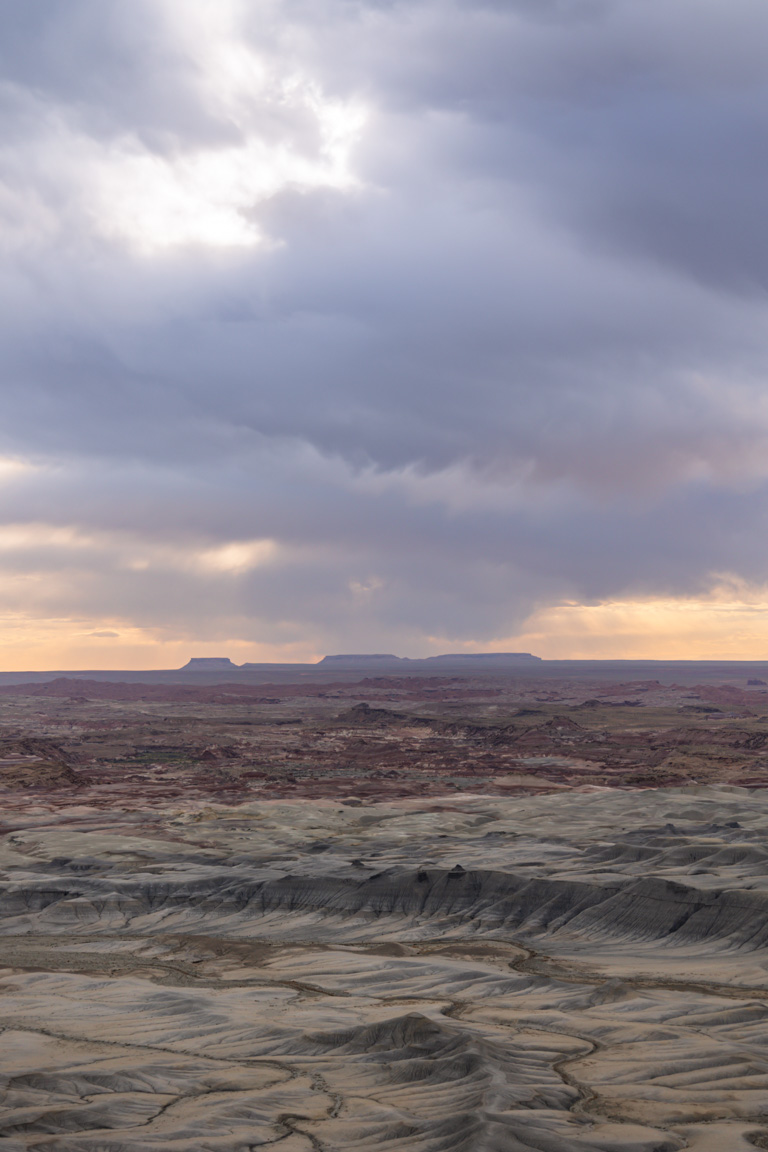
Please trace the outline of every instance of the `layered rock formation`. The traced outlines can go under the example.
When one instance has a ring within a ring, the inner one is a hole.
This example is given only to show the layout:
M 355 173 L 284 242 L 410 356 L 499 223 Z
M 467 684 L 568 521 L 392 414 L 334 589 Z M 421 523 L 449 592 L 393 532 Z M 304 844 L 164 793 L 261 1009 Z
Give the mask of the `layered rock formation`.
M 691 788 L 647 791 L 590 790 L 515 797 L 475 796 L 358 805 L 256 800 L 233 807 L 190 800 L 160 814 L 136 806 L 130 814 L 37 804 L 3 838 L 0 912 L 0 1063 L 4 1092 L 0 1121 L 0 1150 L 67 1152 L 240 1152 L 274 1144 L 295 1152 L 380 1148 L 403 1152 L 655 1152 L 687 1148 L 700 1152 L 768 1146 L 768 795 L 735 787 Z

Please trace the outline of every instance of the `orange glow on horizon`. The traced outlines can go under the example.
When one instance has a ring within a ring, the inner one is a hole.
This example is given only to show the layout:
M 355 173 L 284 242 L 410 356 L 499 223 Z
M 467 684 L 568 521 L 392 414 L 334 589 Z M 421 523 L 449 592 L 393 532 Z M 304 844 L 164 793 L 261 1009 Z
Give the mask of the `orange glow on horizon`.
M 518 634 L 480 643 L 432 636 L 426 642 L 400 637 L 398 643 L 340 641 L 327 647 L 327 651 L 395 651 L 398 655 L 425 656 L 448 652 L 527 651 L 546 659 L 768 660 L 768 591 L 725 586 L 702 598 L 623 599 L 592 605 L 569 603 L 543 608 L 533 614 Z M 18 614 L 0 618 L 0 671 L 50 670 L 152 670 L 180 668 L 191 656 L 227 656 L 235 663 L 316 663 L 326 653 L 301 642 L 260 644 L 221 633 L 218 638 L 177 636 L 112 621 L 26 618 Z
M 31 620 L 20 617 L 0 618 L 0 671 L 59 671 L 116 670 L 130 671 L 176 669 L 182 666 L 193 656 L 227 656 L 235 663 L 314 663 L 323 656 L 304 645 L 289 644 L 279 645 L 258 644 L 228 637 L 216 639 L 165 638 L 148 631 L 113 622 L 88 622 L 64 620 Z
M 522 648 L 546 659 L 760 660 L 768 658 L 768 596 L 764 589 L 758 594 L 729 595 L 723 595 L 685 599 L 618 600 L 594 605 L 566 604 L 542 609 L 530 618 L 523 633 L 514 639 Z

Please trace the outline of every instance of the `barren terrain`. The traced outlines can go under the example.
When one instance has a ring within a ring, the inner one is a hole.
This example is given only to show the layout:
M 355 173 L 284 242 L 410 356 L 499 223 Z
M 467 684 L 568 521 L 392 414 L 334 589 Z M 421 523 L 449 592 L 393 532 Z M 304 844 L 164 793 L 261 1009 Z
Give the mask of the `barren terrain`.
M 768 697 L 763 684 L 685 685 L 498 678 L 387 676 L 340 683 L 183 686 L 62 680 L 0 689 L 0 904 L 0 1151 L 5 1152 L 242 1152 L 275 1144 L 287 1152 L 381 1148 L 399 1152 L 639 1152 L 734 1152 L 768 1146 Z

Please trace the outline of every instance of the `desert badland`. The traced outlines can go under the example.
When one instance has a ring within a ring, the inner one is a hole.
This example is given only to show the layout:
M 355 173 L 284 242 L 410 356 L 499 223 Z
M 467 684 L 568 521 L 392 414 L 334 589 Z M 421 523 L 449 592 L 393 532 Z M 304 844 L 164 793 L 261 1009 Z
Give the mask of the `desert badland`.
M 664 683 L 654 679 L 537 676 L 520 675 L 351 675 L 292 683 L 130 683 L 66 677 L 0 688 L 2 815 L 0 1147 L 5 1152 L 237 1152 L 276 1145 L 288 1152 L 381 1148 L 399 1152 L 722 1152 L 768 1145 L 768 687 L 744 680 Z

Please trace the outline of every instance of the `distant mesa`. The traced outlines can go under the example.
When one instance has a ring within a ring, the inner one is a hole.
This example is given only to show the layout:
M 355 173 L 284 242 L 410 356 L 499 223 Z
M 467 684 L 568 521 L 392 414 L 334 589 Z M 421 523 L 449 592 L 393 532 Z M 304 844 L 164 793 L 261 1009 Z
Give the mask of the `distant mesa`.
M 484 663 L 504 663 L 509 661 L 528 660 L 541 661 L 540 657 L 524 652 L 482 652 L 478 653 L 456 653 L 428 657 L 424 659 L 433 662 L 443 661 L 447 662 L 460 661 L 480 661 Z
M 319 662 L 319 664 L 346 664 L 379 662 L 402 663 L 403 659 L 392 654 L 386 654 L 376 653 L 374 654 L 350 654 L 328 655 L 324 656 Z
M 388 664 L 403 665 L 444 663 L 444 664 L 481 662 L 485 665 L 495 665 L 523 661 L 538 661 L 542 659 L 529 653 L 517 652 L 489 652 L 487 653 L 452 653 L 416 659 L 399 657 L 392 654 L 352 654 L 326 655 L 318 664 L 323 665 L 343 666 L 348 668 L 368 666 L 372 664 Z
M 179 670 L 184 671 L 239 671 L 239 666 L 233 663 L 229 658 L 223 657 L 204 657 L 202 658 L 192 658 Z
M 325 655 L 314 667 L 331 668 L 348 670 L 392 667 L 402 670 L 420 668 L 426 666 L 444 666 L 460 664 L 465 667 L 475 664 L 486 666 L 499 666 L 532 661 L 540 662 L 540 658 L 529 653 L 486 652 L 482 653 L 452 653 L 422 658 L 399 657 L 390 653 L 358 653 Z M 277 666 L 246 663 L 239 666 L 226 657 L 197 657 L 191 659 L 179 670 L 187 672 L 244 672 L 266 669 Z

